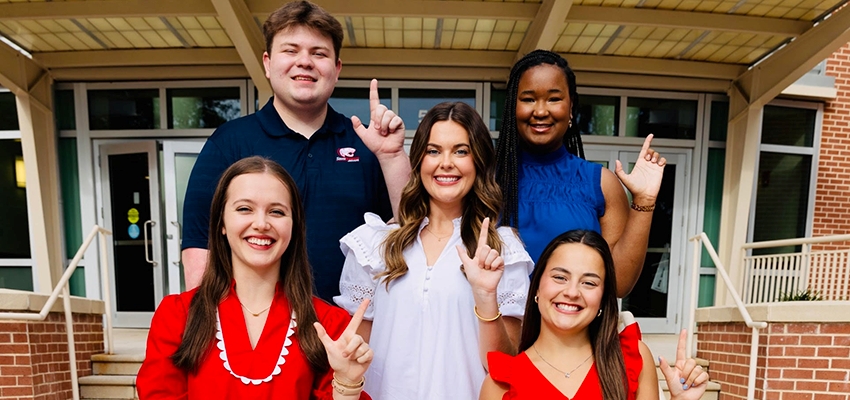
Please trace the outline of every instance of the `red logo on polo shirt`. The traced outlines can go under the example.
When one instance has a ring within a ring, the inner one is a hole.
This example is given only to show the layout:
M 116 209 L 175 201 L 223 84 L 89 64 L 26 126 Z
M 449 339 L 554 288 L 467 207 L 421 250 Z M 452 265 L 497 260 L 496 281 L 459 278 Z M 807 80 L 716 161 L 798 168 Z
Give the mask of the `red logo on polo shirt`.
M 337 154 L 336 161 L 341 162 L 359 162 L 359 157 L 355 155 L 356 149 L 351 147 L 344 147 L 337 150 Z

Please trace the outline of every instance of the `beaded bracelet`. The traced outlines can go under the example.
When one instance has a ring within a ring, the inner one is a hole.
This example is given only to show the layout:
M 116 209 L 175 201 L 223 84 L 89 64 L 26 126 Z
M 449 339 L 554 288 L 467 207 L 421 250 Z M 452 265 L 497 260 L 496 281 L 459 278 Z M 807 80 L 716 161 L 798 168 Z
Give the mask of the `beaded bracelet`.
M 631 208 L 636 211 L 643 212 L 650 212 L 654 211 L 655 205 L 656 204 L 653 204 L 648 206 L 644 206 L 638 205 L 633 202 L 631 204 Z

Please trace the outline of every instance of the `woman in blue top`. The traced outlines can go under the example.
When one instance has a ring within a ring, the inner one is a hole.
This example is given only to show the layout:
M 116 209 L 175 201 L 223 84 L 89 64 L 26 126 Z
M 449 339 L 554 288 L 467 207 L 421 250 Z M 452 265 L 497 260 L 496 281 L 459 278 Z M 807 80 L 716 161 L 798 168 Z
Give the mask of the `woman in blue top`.
M 616 174 L 584 159 L 579 129 L 572 122 L 579 112 L 575 75 L 564 58 L 550 51 L 535 50 L 518 61 L 513 67 L 508 81 L 504 117 L 497 149 L 497 180 L 503 192 L 504 206 L 502 225 L 516 227 L 535 263 L 549 240 L 565 231 L 580 229 L 596 231 L 604 237 L 610 246 L 617 271 L 617 296 L 622 297 L 628 294 L 640 275 L 644 260 L 655 201 L 660 187 L 666 159 L 648 147 L 653 135 L 646 138 L 635 166 L 630 174 L 625 173 L 620 162 L 616 162 Z M 622 184 L 632 193 L 632 202 L 630 207 Z

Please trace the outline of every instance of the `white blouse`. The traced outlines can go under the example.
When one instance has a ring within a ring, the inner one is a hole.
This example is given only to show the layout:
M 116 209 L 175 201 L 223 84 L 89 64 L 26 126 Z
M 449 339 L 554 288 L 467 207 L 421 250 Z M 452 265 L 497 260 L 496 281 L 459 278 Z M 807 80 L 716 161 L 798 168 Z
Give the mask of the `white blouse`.
M 411 246 L 402 252 L 410 271 L 391 283 L 389 288 L 375 276 L 386 269 L 383 258 L 383 242 L 388 233 L 398 225 L 386 225 L 376 214 L 366 213 L 364 224 L 341 239 L 341 248 L 346 258 L 340 281 L 340 295 L 333 300 L 352 315 L 364 298 L 372 299 L 364 318 L 373 321 L 370 343 L 375 356 L 366 374 L 365 390 L 374 400 L 445 399 L 477 399 L 486 373 L 480 358 L 478 340 L 479 330 L 478 321 L 473 311 L 474 301 L 470 285 L 460 269 L 461 261 L 455 246 L 463 243 L 460 234 L 460 217 L 454 220 L 454 231 L 434 265 L 428 267 L 419 234 Z M 497 299 L 502 315 L 522 319 L 529 287 L 529 276 L 533 269 L 533 262 L 520 241 L 509 227 L 499 227 L 498 231 L 503 242 L 502 251 L 505 269 L 497 289 Z M 426 217 L 419 229 L 419 233 L 429 222 Z

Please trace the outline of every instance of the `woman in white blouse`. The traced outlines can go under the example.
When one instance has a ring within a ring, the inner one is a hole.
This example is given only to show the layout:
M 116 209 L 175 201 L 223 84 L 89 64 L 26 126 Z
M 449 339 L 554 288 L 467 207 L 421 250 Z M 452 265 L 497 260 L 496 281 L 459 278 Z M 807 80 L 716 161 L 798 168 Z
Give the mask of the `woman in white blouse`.
M 376 214 L 365 214 L 366 223 L 341 239 L 341 247 L 346 256 L 336 303 L 353 313 L 361 301 L 368 298 L 371 302 L 358 332 L 372 347 L 375 356 L 366 376 L 365 390 L 376 400 L 411 399 L 477 399 L 485 376 L 487 351 L 502 351 L 515 355 L 533 263 L 513 230 L 507 227 L 495 228 L 502 206 L 501 193 L 495 179 L 495 153 L 487 127 L 474 109 L 466 103 L 446 103 L 438 104 L 425 115 L 416 132 L 410 151 L 412 174 L 400 200 L 398 224 L 385 225 Z

